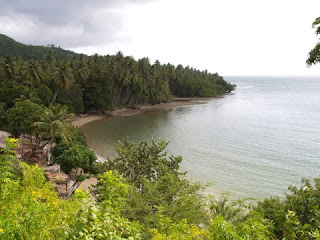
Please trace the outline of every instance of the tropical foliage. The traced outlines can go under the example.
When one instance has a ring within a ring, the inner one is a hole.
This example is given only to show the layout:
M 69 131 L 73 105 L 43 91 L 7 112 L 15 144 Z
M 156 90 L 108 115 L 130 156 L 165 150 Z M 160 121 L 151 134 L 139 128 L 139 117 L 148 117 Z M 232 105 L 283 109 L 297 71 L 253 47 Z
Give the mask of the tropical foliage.
M 59 199 L 56 192 L 52 188 L 51 183 L 46 181 L 42 169 L 36 166 L 30 166 L 22 162 L 15 162 L 14 149 L 16 141 L 10 138 L 7 147 L 0 156 L 0 162 L 1 166 L 0 171 L 1 178 L 0 185 L 0 239 L 10 240 L 35 239 L 130 239 L 139 239 L 140 234 L 139 225 L 131 222 L 117 214 L 110 206 L 107 208 L 93 201 L 84 193 L 80 191 L 76 192 L 70 199 Z M 20 174 L 14 174 L 14 163 L 19 165 Z
M 32 140 L 31 136 L 38 134 L 38 130 L 33 124 L 33 123 L 41 120 L 44 114 L 45 109 L 44 107 L 32 102 L 29 100 L 25 100 L 23 101 L 19 101 L 14 104 L 14 107 L 10 108 L 6 113 L 6 119 L 8 124 L 8 128 L 13 135 L 17 137 L 22 134 Z
M 66 173 L 70 173 L 72 169 L 76 170 L 81 169 L 85 173 L 95 172 L 95 163 L 97 158 L 95 154 L 88 146 L 85 141 L 85 139 L 82 133 L 79 129 L 70 127 L 69 132 L 72 136 L 67 143 L 60 135 L 56 135 L 55 139 L 56 145 L 51 149 L 52 157 L 52 163 L 58 163 L 61 167 L 62 170 Z
M 283 199 L 277 198 L 270 198 L 253 204 L 246 204 L 242 201 L 227 200 L 225 196 L 219 199 L 209 199 L 200 194 L 202 188 L 199 184 L 188 182 L 179 171 L 179 167 L 167 168 L 167 164 L 171 160 L 162 156 L 161 151 L 151 157 L 160 162 L 154 166 L 164 165 L 168 172 L 152 178 L 141 176 L 139 184 L 129 177 L 120 166 L 111 165 L 112 169 L 99 175 L 99 182 L 92 192 L 97 200 L 91 200 L 87 194 L 79 190 L 69 199 L 59 199 L 50 182 L 46 181 L 43 170 L 36 166 L 30 166 L 18 160 L 15 156 L 16 139 L 7 139 L 7 146 L 0 155 L 0 239 L 152 239 L 156 240 L 169 239 L 215 239 L 222 240 L 229 239 L 233 240 L 260 239 L 320 239 L 319 229 L 320 179 L 315 179 L 314 184 L 304 179 L 301 187 L 289 187 L 290 192 Z M 143 151 L 151 153 L 153 148 L 162 149 L 163 141 L 157 142 L 153 141 L 149 144 L 135 144 L 138 150 L 132 155 L 139 155 Z M 128 144 L 121 144 L 117 146 L 118 151 L 125 151 L 131 143 L 126 140 Z M 79 135 L 77 140 L 81 142 L 83 138 Z M 117 173 L 118 166 L 122 174 Z
M 289 189 L 290 193 L 286 195 L 283 200 L 277 197 L 268 198 L 258 204 L 255 208 L 255 210 L 263 214 L 264 218 L 271 220 L 273 222 L 275 227 L 273 231 L 277 238 L 282 239 L 320 239 L 319 231 L 320 221 L 320 178 L 314 179 L 314 185 L 308 179 L 303 179 L 301 187 L 290 186 Z
M 307 63 L 309 66 L 320 62 L 320 42 L 318 42 L 314 48 L 309 52 L 309 56 L 307 60 Z M 313 22 L 312 27 L 315 28 L 316 28 L 316 35 L 319 35 L 320 33 L 320 17 L 319 17 Z
M 55 136 L 58 136 L 67 142 L 71 139 L 71 135 L 75 132 L 71 125 L 71 118 L 72 114 L 69 113 L 66 106 L 55 105 L 51 105 L 47 108 L 45 108 L 44 112 L 39 116 L 43 116 L 40 121 L 34 121 L 31 126 L 35 128 L 40 134 L 42 138 L 48 140 L 51 146 Z
M 147 57 L 137 60 L 131 57 L 125 56 L 120 52 L 115 55 L 100 56 L 96 55 L 92 56 L 76 55 L 67 59 L 57 60 L 55 54 L 51 51 L 43 55 L 41 59 L 24 60 L 16 56 L 0 57 L 0 110 L 5 113 L 18 102 L 28 100 L 35 104 L 48 107 L 53 104 L 65 105 L 72 112 L 80 112 L 97 110 L 102 111 L 126 106 L 133 107 L 143 104 L 156 104 L 170 100 L 173 95 L 188 97 L 198 96 L 203 97 L 211 97 L 227 93 L 233 90 L 234 86 L 224 81 L 222 77 L 217 74 L 213 74 L 206 71 L 201 71 L 180 65 L 176 67 L 170 64 L 161 64 L 158 60 L 152 65 Z M 6 127 L 8 121 L 1 125 Z
M 127 139 L 122 142 L 119 142 L 115 148 L 119 156 L 115 160 L 109 159 L 108 162 L 109 166 L 116 170 L 121 174 L 126 177 L 132 182 L 141 187 L 142 181 L 147 180 L 151 181 L 156 180 L 165 175 L 169 173 L 178 174 L 179 164 L 182 160 L 181 156 L 176 157 L 172 156 L 167 156 L 167 154 L 164 150 L 168 143 L 162 140 L 157 143 L 153 138 L 150 145 L 145 139 L 138 144 L 137 144 Z

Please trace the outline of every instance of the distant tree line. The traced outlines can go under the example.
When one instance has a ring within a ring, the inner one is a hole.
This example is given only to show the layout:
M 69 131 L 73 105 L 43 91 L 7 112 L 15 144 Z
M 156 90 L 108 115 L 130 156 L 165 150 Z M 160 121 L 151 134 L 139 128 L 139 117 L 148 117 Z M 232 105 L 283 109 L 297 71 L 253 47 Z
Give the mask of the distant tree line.
M 55 103 L 68 106 L 71 112 L 79 112 L 97 110 L 107 110 L 127 106 L 136 106 L 142 104 L 154 104 L 170 100 L 173 95 L 185 97 L 211 97 L 227 93 L 234 90 L 234 85 L 229 84 L 220 76 L 180 65 L 176 67 L 170 64 L 161 64 L 157 60 L 153 65 L 148 58 L 136 60 L 132 57 L 126 57 L 121 52 L 112 56 L 103 56 L 95 55 L 90 57 L 79 55 L 69 60 L 56 60 L 54 53 L 50 52 L 41 60 L 23 60 L 18 57 L 8 57 L 0 59 L 0 104 L 2 109 L 9 109 L 18 101 L 27 100 L 45 106 Z

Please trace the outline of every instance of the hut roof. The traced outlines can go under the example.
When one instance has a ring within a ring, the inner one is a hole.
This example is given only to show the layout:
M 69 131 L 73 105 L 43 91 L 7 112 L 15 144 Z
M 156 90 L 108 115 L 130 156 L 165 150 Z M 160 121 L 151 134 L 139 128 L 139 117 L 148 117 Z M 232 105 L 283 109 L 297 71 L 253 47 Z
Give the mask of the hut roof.
M 46 175 L 47 179 L 56 184 L 65 184 L 69 182 L 69 178 L 67 174 L 63 173 L 57 173 L 47 172 Z

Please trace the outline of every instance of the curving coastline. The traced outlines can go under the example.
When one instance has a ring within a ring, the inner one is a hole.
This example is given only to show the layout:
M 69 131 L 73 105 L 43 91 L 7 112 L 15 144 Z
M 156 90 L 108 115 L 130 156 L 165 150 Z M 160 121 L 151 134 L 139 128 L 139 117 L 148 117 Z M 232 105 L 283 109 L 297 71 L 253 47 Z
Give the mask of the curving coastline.
M 73 125 L 80 127 L 88 123 L 107 117 L 132 116 L 131 115 L 139 114 L 151 111 L 153 111 L 161 109 L 170 109 L 178 107 L 187 106 L 191 105 L 204 104 L 208 102 L 208 101 L 213 98 L 205 98 L 198 97 L 194 98 L 176 98 L 172 101 L 158 104 L 150 105 L 144 105 L 137 109 L 127 108 L 121 108 L 111 111 L 106 111 L 103 113 L 94 114 L 80 115 L 75 116 L 73 120 L 72 121 Z
M 171 109 L 173 108 L 207 103 L 211 98 L 202 98 L 175 98 L 173 101 L 169 102 L 152 105 L 143 105 L 138 109 L 126 108 L 122 108 L 111 111 L 105 111 L 104 113 L 96 114 L 76 115 L 72 121 L 73 125 L 81 128 L 83 126 L 88 123 L 102 119 L 102 118 L 111 117 L 131 116 L 132 115 L 145 113 L 150 111 L 154 111 L 162 109 Z M 90 191 L 90 188 L 97 183 L 97 179 L 94 177 L 87 179 L 81 183 L 80 187 L 85 191 Z M 95 150 L 92 145 L 91 148 L 95 153 L 98 159 L 96 160 L 99 162 L 103 162 L 107 160 L 97 153 L 96 148 Z

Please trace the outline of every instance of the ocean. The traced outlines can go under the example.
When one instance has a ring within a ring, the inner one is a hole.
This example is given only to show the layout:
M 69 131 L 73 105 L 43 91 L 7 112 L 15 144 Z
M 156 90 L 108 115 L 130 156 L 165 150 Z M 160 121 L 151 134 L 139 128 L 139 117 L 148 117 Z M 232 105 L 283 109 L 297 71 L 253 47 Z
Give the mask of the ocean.
M 108 118 L 89 123 L 82 127 L 90 146 L 100 155 L 104 157 L 115 157 L 113 147 L 117 142 L 129 136 L 131 140 L 138 141 L 142 139 L 159 138 L 170 141 L 167 150 L 170 154 L 180 155 L 184 158 L 180 169 L 188 172 L 186 177 L 194 181 L 213 184 L 206 191 L 213 194 L 229 193 L 235 197 L 260 199 L 275 195 L 283 197 L 289 185 L 299 185 L 302 178 L 312 179 L 320 176 L 320 77 L 225 77 L 226 80 L 237 85 L 236 91 L 221 97 L 211 99 L 204 104 L 179 107 L 168 110 L 162 110 L 131 116 Z

